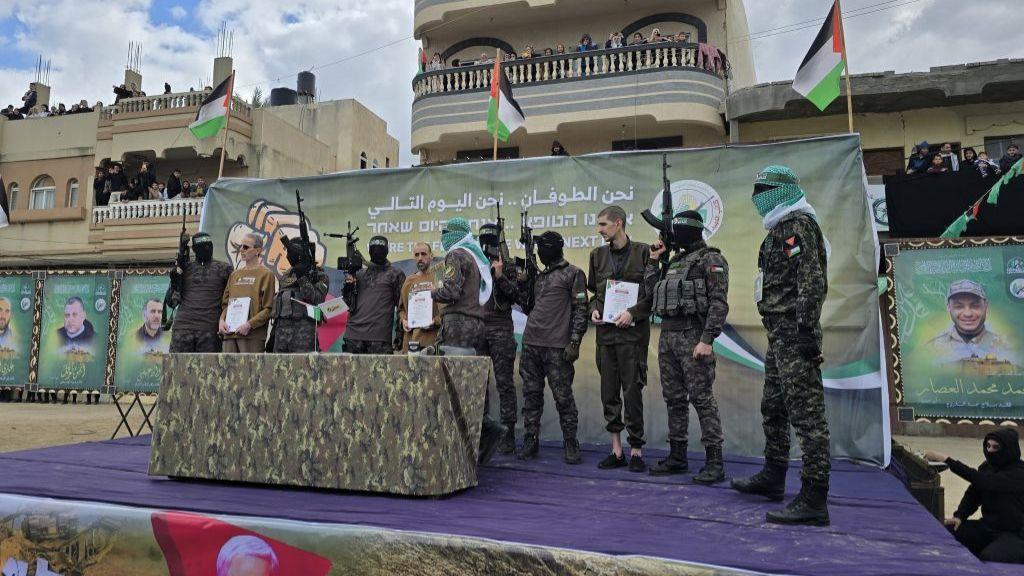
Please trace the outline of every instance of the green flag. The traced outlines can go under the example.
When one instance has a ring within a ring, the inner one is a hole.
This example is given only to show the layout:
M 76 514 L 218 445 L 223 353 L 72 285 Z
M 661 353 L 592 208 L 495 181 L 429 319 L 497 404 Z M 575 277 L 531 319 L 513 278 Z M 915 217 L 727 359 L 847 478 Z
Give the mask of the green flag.
M 941 234 L 940 238 L 956 238 L 960 236 L 965 232 L 969 219 L 968 215 L 966 213 L 962 215 L 955 221 Z

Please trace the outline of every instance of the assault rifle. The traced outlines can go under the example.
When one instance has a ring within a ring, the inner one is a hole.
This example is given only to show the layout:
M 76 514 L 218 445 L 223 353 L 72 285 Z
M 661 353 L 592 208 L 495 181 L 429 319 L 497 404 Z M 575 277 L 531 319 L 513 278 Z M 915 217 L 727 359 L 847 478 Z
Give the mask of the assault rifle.
M 662 205 L 661 218 L 656 217 L 649 209 L 645 209 L 641 215 L 648 224 L 660 231 L 661 238 L 666 248 L 660 259 L 662 278 L 668 271 L 670 255 L 677 246 L 672 231 L 673 207 L 671 185 L 667 175 L 667 169 L 671 167 L 667 162 L 667 153 L 664 152 L 662 166 L 663 178 Z
M 183 214 L 181 232 L 179 238 L 179 245 L 175 260 L 175 268 L 170 271 L 170 284 L 167 290 L 163 301 L 161 322 L 163 331 L 170 330 L 173 322 L 174 312 L 179 304 L 173 302 L 173 294 L 180 294 L 183 283 L 183 274 L 190 260 L 190 252 L 189 245 L 190 237 L 186 230 L 185 215 Z
M 520 240 L 524 247 L 525 253 L 525 259 L 516 258 L 516 263 L 517 269 L 523 271 L 524 276 L 523 280 L 527 286 L 526 295 L 521 304 L 524 310 L 528 313 L 533 307 L 533 296 L 534 286 L 538 271 L 532 228 L 529 225 L 527 210 L 521 213 L 521 235 Z
M 346 241 L 346 255 L 337 259 L 337 268 L 343 271 L 349 276 L 353 276 L 362 268 L 364 260 L 358 249 L 357 243 L 360 239 L 354 236 L 359 229 L 357 226 L 353 231 L 351 225 L 351 221 L 347 221 L 347 233 L 343 234 L 336 234 L 326 233 L 325 236 L 336 238 L 344 238 Z M 346 283 L 345 289 L 350 291 L 351 297 L 351 301 L 347 303 L 350 309 L 354 310 L 357 296 L 358 296 L 358 284 L 354 283 Z
M 310 239 L 307 220 L 301 207 L 302 199 L 299 190 L 295 189 L 295 194 L 297 206 L 297 211 L 299 215 L 299 226 L 300 238 L 303 244 L 303 248 L 307 251 L 311 271 L 316 268 L 316 260 L 315 247 Z
M 505 220 L 500 214 L 501 204 L 497 204 L 496 207 L 497 211 L 496 216 L 496 224 L 498 228 L 498 244 L 500 256 L 505 265 L 514 265 L 509 252 L 505 231 Z

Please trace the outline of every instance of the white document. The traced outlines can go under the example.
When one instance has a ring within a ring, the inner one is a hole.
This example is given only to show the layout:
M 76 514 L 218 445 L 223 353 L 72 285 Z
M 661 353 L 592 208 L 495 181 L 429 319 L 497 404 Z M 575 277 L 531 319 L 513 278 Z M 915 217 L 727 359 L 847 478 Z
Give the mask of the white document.
M 755 277 L 754 284 L 754 300 L 757 305 L 761 302 L 763 295 L 763 271 L 759 270 L 759 271 Z
M 319 307 L 323 313 L 323 317 L 327 319 L 331 319 L 339 315 L 348 310 L 348 306 L 344 301 L 342 297 L 338 297 L 326 301 L 319 305 Z
M 249 319 L 250 303 L 250 297 L 240 297 L 230 299 L 225 317 L 225 323 L 229 333 L 235 333 L 239 327 Z
M 407 309 L 407 322 L 410 328 L 427 328 L 431 326 L 433 322 L 433 303 L 430 291 L 425 290 L 410 294 Z
M 638 301 L 639 289 L 639 284 L 628 282 L 609 279 L 607 282 L 604 303 L 604 312 L 602 320 L 606 323 L 613 323 L 616 316 L 621 313 L 635 306 Z

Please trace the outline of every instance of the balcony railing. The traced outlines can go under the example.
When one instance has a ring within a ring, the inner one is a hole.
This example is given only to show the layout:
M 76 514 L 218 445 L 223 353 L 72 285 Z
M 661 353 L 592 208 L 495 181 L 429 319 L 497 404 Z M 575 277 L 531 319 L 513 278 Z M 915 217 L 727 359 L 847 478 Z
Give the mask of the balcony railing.
M 508 61 L 501 64 L 511 84 L 532 84 L 569 79 L 576 79 L 668 68 L 686 68 L 702 70 L 723 78 L 727 71 L 727 64 L 714 47 L 706 44 L 664 42 L 612 49 L 591 51 Z M 490 88 L 492 64 L 485 64 L 445 69 L 421 73 L 413 80 L 413 89 L 416 97 L 434 94 L 460 92 Z
M 116 104 L 104 107 L 101 114 L 101 119 L 111 120 L 120 114 L 168 110 L 181 111 L 191 108 L 197 108 L 211 91 L 200 91 L 165 94 L 135 98 L 124 99 Z M 235 96 L 232 100 L 231 112 L 232 116 L 251 118 L 251 105 Z
M 183 199 L 134 201 L 93 208 L 93 223 L 98 224 L 114 220 L 130 220 L 165 217 L 197 216 L 201 214 L 204 198 L 185 198 Z

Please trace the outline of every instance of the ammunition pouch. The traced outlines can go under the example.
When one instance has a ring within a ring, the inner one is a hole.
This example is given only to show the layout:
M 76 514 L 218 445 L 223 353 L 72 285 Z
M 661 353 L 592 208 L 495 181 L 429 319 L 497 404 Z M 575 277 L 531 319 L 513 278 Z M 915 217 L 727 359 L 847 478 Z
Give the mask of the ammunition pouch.
M 279 291 L 275 296 L 275 300 L 273 310 L 275 319 L 292 319 L 296 320 L 308 317 L 304 304 L 293 301 L 292 298 L 296 298 L 299 294 L 295 290 L 288 288 Z
M 664 280 L 659 281 L 655 286 L 652 305 L 654 313 L 662 317 L 689 316 L 697 315 L 703 317 L 707 314 L 709 306 L 706 280 L 702 278 L 686 279 L 691 266 L 686 266 L 680 271 L 670 271 Z

